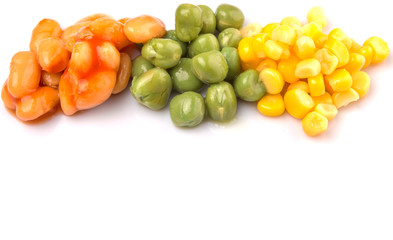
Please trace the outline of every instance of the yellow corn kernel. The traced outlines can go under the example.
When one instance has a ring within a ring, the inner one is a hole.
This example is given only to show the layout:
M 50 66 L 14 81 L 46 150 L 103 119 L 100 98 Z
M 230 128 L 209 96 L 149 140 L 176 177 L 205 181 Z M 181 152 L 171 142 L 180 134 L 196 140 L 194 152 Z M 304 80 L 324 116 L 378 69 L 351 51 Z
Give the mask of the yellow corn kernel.
M 369 75 L 365 72 L 361 71 L 355 71 L 357 72 L 352 72 L 352 88 L 358 93 L 359 97 L 359 98 L 363 98 L 368 92 L 370 85 L 370 79 Z
M 325 116 L 315 111 L 313 111 L 306 115 L 302 121 L 302 125 L 304 132 L 308 135 L 312 137 L 316 136 L 326 131 L 328 126 L 328 120 Z
M 309 93 L 309 85 L 304 81 L 296 81 L 298 82 L 294 82 L 290 84 L 289 85 L 287 89 L 287 91 L 289 91 L 293 89 L 299 89 L 305 91 L 307 93 Z
M 281 22 L 279 23 L 282 25 L 287 25 L 294 28 L 298 27 L 302 27 L 302 24 L 298 18 L 293 16 L 289 16 L 291 17 L 287 17 L 283 18 Z
M 312 96 L 315 105 L 318 105 L 320 103 L 333 104 L 333 101 L 331 95 L 327 92 L 325 90 L 325 93 L 319 96 L 313 97 Z
M 298 37 L 303 36 L 307 36 L 311 37 L 314 41 L 322 34 L 322 28 L 320 24 L 315 22 L 309 22 L 311 23 L 305 24 L 300 30 L 299 28 Z
M 329 37 L 325 44 L 325 48 L 327 49 L 335 55 L 338 59 L 338 63 L 337 67 L 341 67 L 346 65 L 349 61 L 349 52 L 346 46 L 340 41 Z
M 265 33 L 269 35 L 270 37 L 271 35 L 273 30 L 279 26 L 281 25 L 278 23 L 270 23 L 268 24 L 262 29 L 262 33 Z
M 315 47 L 316 49 L 314 42 L 311 37 L 305 36 L 303 36 L 297 39 L 293 49 L 298 58 L 303 59 L 310 58 L 314 55 Z
M 350 59 L 349 63 L 345 66 L 345 69 L 351 72 L 354 71 L 358 71 L 362 69 L 366 61 L 364 56 L 360 54 L 356 53 L 350 53 Z
M 328 38 L 328 35 L 324 34 L 319 34 L 321 35 L 316 36 L 314 42 L 316 47 L 320 49 L 323 48 Z
M 328 34 L 328 38 L 332 38 L 342 42 L 347 48 L 348 50 L 351 49 L 352 43 L 352 39 L 347 36 L 340 28 L 335 28 Z
M 284 102 L 287 112 L 291 115 L 296 118 L 302 119 L 309 112 L 310 112 L 314 105 L 312 97 L 309 95 L 304 91 L 300 89 L 293 89 L 288 91 L 287 91 L 284 96 Z
M 283 51 L 280 57 L 280 59 L 288 59 L 290 57 L 291 53 L 290 48 L 289 50 L 289 45 L 286 44 L 281 42 L 276 42 L 282 47 Z
M 310 95 L 313 97 L 316 96 L 320 96 L 324 94 L 325 93 L 325 89 L 324 78 L 322 73 L 321 73 L 317 75 L 318 76 L 308 78 L 308 83 Z
M 326 48 L 321 48 L 323 49 L 320 49 L 316 52 L 314 57 L 321 63 L 321 72 L 324 74 L 331 74 L 337 67 L 338 62 L 338 58 Z
M 314 111 L 315 111 L 326 117 L 329 120 L 331 120 L 337 115 L 338 111 L 335 105 L 334 104 L 320 103 L 314 107 Z
M 261 33 L 263 28 L 260 23 L 251 23 L 247 25 L 240 29 L 240 32 L 243 38 L 248 37 L 252 37 L 256 35 L 257 34 Z
M 352 45 L 350 49 L 348 50 L 353 53 L 354 53 L 359 51 L 362 46 L 353 39 L 351 39 L 352 41 Z
M 285 107 L 284 103 L 283 98 L 280 94 L 267 94 L 261 99 L 260 99 L 257 105 L 258 111 L 267 116 L 271 116 L 274 117 L 282 115 L 285 111 Z
M 260 33 L 253 36 L 252 45 L 252 47 L 254 51 L 258 58 L 262 58 L 266 57 L 266 55 L 264 51 L 264 46 L 266 41 L 270 39 L 269 35 L 268 35 L 265 33 Z
M 308 22 L 314 22 L 319 23 L 322 27 L 323 29 L 327 24 L 327 18 L 323 9 L 321 8 L 323 7 L 316 6 L 314 7 L 312 7 L 307 14 L 307 18 Z
M 268 57 L 276 61 L 280 59 L 284 51 L 283 47 L 277 41 L 271 40 L 267 40 L 264 45 L 264 49 L 263 49 L 267 57 Z
M 271 68 L 266 68 L 261 71 L 259 76 L 266 88 L 266 92 L 270 94 L 279 94 L 283 88 L 284 86 L 284 81 L 281 74 L 278 70 Z
M 363 69 L 369 66 L 372 61 L 374 53 L 374 51 L 372 47 L 367 45 L 362 46 L 357 52 L 365 57 L 365 63 L 362 69 Z
M 334 92 L 342 92 L 348 90 L 352 85 L 352 79 L 351 75 L 347 70 L 343 69 L 336 69 L 332 74 L 328 75 L 325 76 L 326 79 Z
M 254 62 L 250 62 L 248 63 L 241 61 L 240 64 L 241 62 L 241 67 L 243 71 L 245 71 L 251 69 L 256 69 L 259 64 L 259 62 L 258 61 Z
M 371 46 L 373 50 L 374 54 L 371 62 L 373 63 L 373 64 L 382 62 L 383 61 L 388 57 L 389 53 L 389 48 L 387 42 L 386 43 L 383 39 L 373 36 L 375 37 L 371 37 L 365 41 L 363 45 L 366 46 Z
M 266 59 L 262 61 L 261 61 L 257 67 L 256 68 L 257 71 L 261 72 L 263 69 L 268 68 L 277 69 L 277 63 L 274 61 L 270 59 Z
M 242 61 L 246 63 L 252 63 L 259 62 L 259 59 L 255 53 L 252 47 L 252 43 L 253 39 L 250 37 L 246 38 L 243 38 L 239 43 L 238 50 L 239 56 L 241 60 Z
M 287 25 L 280 25 L 272 31 L 271 38 L 274 40 L 287 44 L 291 46 L 294 45 L 294 44 L 296 40 L 296 34 L 295 30 L 291 27 Z
M 324 78 L 325 88 L 325 92 L 327 92 L 332 95 L 335 91 L 334 91 L 326 77 L 326 74 Z
M 300 60 L 293 54 L 291 54 L 288 59 L 281 59 L 278 64 L 277 68 L 282 75 L 284 80 L 289 83 L 293 83 L 299 80 L 300 79 L 296 77 L 295 74 L 296 67 Z
M 333 93 L 332 97 L 334 104 L 337 108 L 338 109 L 347 105 L 352 102 L 354 102 L 358 100 L 359 99 L 359 95 L 358 94 L 354 89 L 350 88 L 349 89 L 343 92 L 337 92 Z
M 320 62 L 317 59 L 313 58 L 309 58 L 311 59 L 306 59 L 301 61 L 297 64 L 295 72 L 295 76 L 299 78 L 306 78 L 313 77 L 317 75 L 321 72 L 321 66 Z

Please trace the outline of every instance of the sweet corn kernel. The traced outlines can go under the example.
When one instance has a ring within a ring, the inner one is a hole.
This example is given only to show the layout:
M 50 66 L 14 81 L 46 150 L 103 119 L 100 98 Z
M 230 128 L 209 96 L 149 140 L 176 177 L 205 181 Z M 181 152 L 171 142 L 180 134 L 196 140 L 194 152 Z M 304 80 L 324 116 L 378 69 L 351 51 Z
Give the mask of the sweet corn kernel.
M 316 52 L 314 57 L 321 63 L 321 72 L 324 74 L 330 74 L 336 69 L 338 62 L 338 58 L 326 48 L 321 48 L 323 49 L 320 49 Z
M 270 23 L 268 24 L 262 29 L 262 33 L 265 33 L 269 35 L 270 37 L 271 35 L 273 30 L 279 26 L 281 25 L 278 23 Z
M 297 81 L 300 79 L 296 77 L 295 74 L 296 67 L 300 60 L 293 54 L 291 54 L 288 59 L 283 59 L 279 61 L 277 68 L 282 75 L 284 80 L 288 83 L 292 83 Z
M 311 59 L 306 59 L 301 61 L 297 64 L 295 72 L 295 76 L 299 78 L 306 78 L 313 77 L 317 75 L 321 72 L 321 66 L 320 62 L 317 59 L 313 58 L 309 58 Z
M 334 91 L 326 77 L 326 74 L 324 78 L 325 87 L 325 91 L 332 95 L 335 91 Z
M 266 57 L 266 55 L 264 51 L 264 46 L 266 41 L 270 39 L 270 36 L 265 33 L 258 33 L 260 34 L 256 34 L 252 39 L 252 47 L 254 50 L 254 51 L 258 58 L 262 58 Z
M 310 94 L 312 97 L 316 96 L 320 96 L 324 94 L 325 92 L 324 78 L 322 73 L 321 73 L 317 75 L 318 76 L 308 78 L 308 83 Z
M 261 99 L 260 99 L 257 105 L 258 111 L 267 116 L 271 116 L 274 117 L 282 115 L 285 111 L 285 107 L 283 99 L 281 95 L 279 94 L 267 94 Z
M 256 35 L 257 34 L 261 33 L 263 28 L 260 23 L 251 23 L 247 25 L 240 29 L 240 32 L 243 38 L 248 37 L 252 37 Z
M 286 44 L 281 42 L 276 42 L 282 47 L 283 51 L 281 55 L 280 59 L 288 59 L 290 57 L 291 53 L 290 48 L 289 50 L 289 45 Z
M 266 68 L 261 71 L 259 76 L 266 88 L 266 92 L 270 94 L 279 94 L 283 88 L 284 86 L 284 81 L 282 77 L 280 72 L 278 70 L 271 68 Z
M 351 72 L 354 71 L 358 71 L 362 69 L 366 61 L 364 56 L 360 54 L 356 53 L 350 53 L 350 59 L 349 63 L 345 66 L 345 69 Z
M 358 100 L 359 99 L 359 95 L 358 94 L 354 89 L 350 88 L 348 90 L 341 92 L 337 92 L 333 93 L 332 97 L 334 104 L 338 109 Z
M 347 70 L 343 69 L 336 69 L 332 74 L 328 75 L 325 76 L 329 84 L 334 92 L 342 92 L 347 90 L 351 87 L 352 83 L 352 79 L 351 75 Z
M 313 111 L 306 115 L 302 121 L 302 126 L 305 133 L 311 137 L 316 136 L 326 131 L 328 126 L 328 120 L 326 117 L 319 113 L 315 111 Z
M 298 82 L 294 82 L 290 84 L 289 85 L 287 89 L 287 91 L 289 91 L 293 89 L 300 89 L 306 92 L 307 93 L 309 93 L 309 85 L 304 81 L 296 81 Z
M 287 91 L 284 96 L 284 102 L 287 112 L 291 115 L 296 118 L 302 119 L 307 113 L 311 111 L 311 110 L 314 106 L 313 100 L 310 95 L 309 95 L 304 91 L 300 89 L 293 89 L 288 91 Z
M 300 30 L 299 28 L 298 37 L 303 36 L 307 36 L 311 37 L 314 41 L 322 34 L 322 29 L 321 25 L 315 22 L 311 22 L 307 24 L 305 24 Z
M 340 28 L 335 28 L 328 34 L 328 38 L 332 38 L 342 42 L 346 46 L 348 50 L 351 49 L 352 43 L 352 39 L 347 36 Z
M 334 104 L 320 103 L 314 107 L 314 111 L 315 111 L 321 114 L 327 118 L 329 120 L 331 120 L 337 115 L 338 111 L 335 105 Z
M 353 53 L 359 51 L 362 46 L 357 42 L 353 39 L 351 39 L 352 43 L 351 48 L 350 47 L 349 52 Z
M 283 47 L 277 42 L 273 40 L 267 40 L 264 45 L 264 47 L 263 49 L 267 57 L 268 57 L 276 61 L 280 59 L 284 51 Z
M 371 62 L 374 64 L 379 63 L 383 61 L 388 57 L 389 53 L 389 48 L 387 42 L 386 43 L 383 39 L 373 36 L 375 37 L 371 37 L 365 41 L 363 45 L 366 46 L 371 46 L 373 50 L 374 54 Z
M 268 68 L 277 69 L 277 63 L 274 61 L 270 59 L 266 59 L 262 61 L 261 61 L 257 67 L 256 68 L 257 71 L 261 72 L 263 69 Z
M 297 39 L 293 49 L 298 58 L 303 59 L 310 58 L 314 55 L 315 47 L 314 41 L 309 37 L 307 36 L 303 36 Z
M 335 55 L 338 59 L 338 63 L 337 67 L 341 67 L 346 65 L 349 61 L 349 52 L 346 46 L 340 41 L 329 37 L 325 44 L 325 48 L 327 49 Z
M 291 17 L 287 17 L 283 18 L 281 22 L 279 23 L 282 25 L 287 25 L 294 28 L 301 27 L 302 27 L 302 24 L 298 18 L 293 16 L 289 16 Z
M 320 49 L 321 48 L 323 48 L 328 38 L 328 35 L 324 34 L 318 34 L 320 35 L 316 36 L 314 42 L 316 47 Z
M 355 71 L 357 72 L 352 72 L 352 88 L 358 93 L 359 97 L 359 98 L 363 98 L 368 92 L 370 85 L 370 79 L 369 75 L 365 72 L 361 71 Z
M 252 43 L 253 39 L 250 37 L 246 38 L 243 38 L 239 43 L 238 50 L 239 56 L 241 60 L 242 61 L 246 63 L 255 63 L 255 62 L 259 63 L 259 59 L 255 53 L 252 47 Z
M 362 47 L 356 52 L 366 57 L 365 58 L 365 63 L 362 69 L 363 69 L 369 66 L 372 61 L 374 53 L 373 48 L 370 46 L 366 45 Z
M 325 90 L 325 93 L 319 96 L 313 97 L 312 96 L 315 105 L 316 105 L 320 103 L 333 104 L 333 101 L 331 95 L 327 92 Z
M 295 30 L 291 27 L 287 25 L 280 25 L 272 31 L 271 38 L 274 40 L 287 44 L 291 46 L 294 45 L 294 44 L 296 40 L 296 34 Z
M 256 69 L 259 64 L 259 61 L 246 63 L 246 62 L 241 61 L 240 64 L 241 62 L 241 67 L 243 71 L 245 71 L 251 69 Z
M 321 7 L 317 6 L 316 7 L 312 7 L 307 14 L 307 18 L 308 22 L 314 22 L 319 23 L 322 27 L 323 29 L 327 24 L 327 18 L 324 11 Z

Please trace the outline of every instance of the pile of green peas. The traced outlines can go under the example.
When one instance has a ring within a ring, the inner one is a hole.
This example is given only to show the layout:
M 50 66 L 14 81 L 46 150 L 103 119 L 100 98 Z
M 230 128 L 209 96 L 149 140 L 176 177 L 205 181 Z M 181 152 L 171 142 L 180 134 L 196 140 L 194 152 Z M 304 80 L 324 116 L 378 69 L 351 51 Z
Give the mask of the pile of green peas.
M 164 38 L 155 38 L 144 44 L 141 51 L 141 55 L 134 60 L 132 72 L 133 81 L 130 89 L 133 96 L 138 102 L 153 110 L 158 110 L 163 108 L 167 105 L 173 89 L 180 94 L 173 97 L 169 105 L 169 110 L 172 122 L 178 127 L 193 127 L 199 125 L 207 115 L 215 121 L 225 122 L 233 119 L 237 111 L 237 97 L 246 101 L 255 101 L 260 99 L 266 91 L 257 71 L 249 70 L 242 73 L 240 60 L 237 49 L 239 43 L 242 38 L 239 30 L 244 24 L 244 15 L 240 9 L 235 6 L 227 4 L 222 4 L 218 6 L 215 13 L 206 5 L 180 4 L 176 10 L 175 23 L 175 30 L 169 30 Z M 208 84 L 205 99 L 199 92 Z

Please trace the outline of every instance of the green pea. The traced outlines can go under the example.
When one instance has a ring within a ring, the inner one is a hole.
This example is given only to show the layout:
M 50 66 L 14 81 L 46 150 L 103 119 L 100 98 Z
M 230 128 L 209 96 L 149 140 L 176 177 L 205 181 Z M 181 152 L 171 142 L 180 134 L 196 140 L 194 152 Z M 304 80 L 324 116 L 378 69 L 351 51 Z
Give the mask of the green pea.
M 201 32 L 202 33 L 210 33 L 214 34 L 216 27 L 216 18 L 214 13 L 211 8 L 205 5 L 198 5 L 198 7 L 200 7 L 202 11 L 202 16 L 203 26 Z
M 163 68 L 165 69 L 173 67 L 178 63 L 180 59 L 182 54 L 182 50 L 180 44 L 174 40 L 168 39 L 157 38 L 151 40 L 143 46 L 142 51 L 142 56 L 157 67 Z
M 206 93 L 206 108 L 208 114 L 213 120 L 223 122 L 231 120 L 235 117 L 237 109 L 237 101 L 235 93 L 232 85 L 224 81 L 222 82 L 210 85 Z
M 262 81 L 259 77 L 259 72 L 255 70 L 251 69 L 242 73 L 235 79 L 233 84 L 235 91 L 236 95 L 241 99 L 247 101 L 252 102 L 260 100 L 266 93 L 266 90 L 265 86 Z
M 216 11 L 215 15 L 216 13 L 217 28 L 220 32 L 227 28 L 234 28 L 239 29 L 243 26 L 244 20 L 244 15 L 240 9 L 235 6 L 228 4 L 222 4 L 217 7 Z
M 176 96 L 172 99 L 169 106 L 170 116 L 172 121 L 176 126 L 181 127 L 194 127 L 198 125 L 203 121 L 205 114 L 205 105 L 203 97 L 199 93 L 191 92 L 186 92 Z
M 181 47 L 182 51 L 182 57 L 186 56 L 187 52 L 187 48 L 188 44 L 178 39 L 175 33 L 175 30 L 171 30 L 167 31 L 167 33 L 164 38 L 173 40 L 179 43 Z
M 171 76 L 172 80 L 174 89 L 178 92 L 181 93 L 188 91 L 199 91 L 204 85 L 205 84 L 196 77 L 192 68 L 192 60 L 189 58 L 183 58 L 179 61 L 178 65 L 168 71 Z
M 225 79 L 226 81 L 231 82 L 240 74 L 241 70 L 241 64 L 239 55 L 237 49 L 232 47 L 224 47 L 221 51 L 227 62 L 228 66 L 228 72 Z
M 175 31 L 176 35 L 181 41 L 186 42 L 191 41 L 197 37 L 202 29 L 203 25 L 202 16 L 202 11 L 199 7 L 192 4 L 180 4 L 176 10 L 175 19 Z
M 206 33 L 208 34 L 202 34 L 200 35 L 190 43 L 188 50 L 188 54 L 191 58 L 201 53 L 206 52 L 213 50 L 217 50 L 218 51 L 220 50 L 220 46 L 216 36 L 210 33 Z
M 132 77 L 138 77 L 144 73 L 148 70 L 155 67 L 154 66 L 153 64 L 152 64 L 140 55 L 141 56 L 139 56 L 133 60 L 132 65 Z
M 197 77 L 203 82 L 209 84 L 213 83 L 217 83 L 224 80 L 228 72 L 228 65 L 225 58 L 222 53 L 216 50 L 202 53 L 192 58 L 192 63 L 193 69 Z
M 134 98 L 140 103 L 153 110 L 158 110 L 163 108 L 166 106 L 172 90 L 172 81 L 170 76 L 165 69 L 157 68 L 152 68 L 133 80 L 130 90 Z
M 237 48 L 241 39 L 242 39 L 242 36 L 239 30 L 234 28 L 227 28 L 221 32 L 218 36 L 218 40 L 221 48 L 228 47 L 232 47 Z

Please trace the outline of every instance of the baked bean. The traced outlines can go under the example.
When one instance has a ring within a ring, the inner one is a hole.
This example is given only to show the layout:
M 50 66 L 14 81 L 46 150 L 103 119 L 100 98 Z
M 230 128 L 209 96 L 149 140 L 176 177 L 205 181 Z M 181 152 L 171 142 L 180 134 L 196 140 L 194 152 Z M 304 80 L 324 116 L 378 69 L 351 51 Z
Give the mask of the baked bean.
M 81 23 L 77 23 L 65 29 L 62 35 L 61 34 L 61 39 L 65 42 L 66 48 L 69 52 L 72 52 L 75 44 L 78 40 L 78 32 L 82 29 L 87 27 L 91 25 L 91 22 L 79 22 Z
M 93 50 L 89 42 L 85 41 L 81 41 L 81 42 L 76 43 L 72 52 L 71 58 L 70 60 L 69 67 L 78 74 L 83 75 L 87 74 L 90 71 L 94 64 L 95 59 L 93 54 Z
M 89 26 L 90 29 L 96 37 L 102 39 L 100 40 L 108 41 L 112 42 L 116 47 L 116 48 L 120 50 L 130 44 L 130 42 L 127 38 L 123 31 L 123 24 L 113 19 L 105 18 L 99 18 L 91 23 L 90 28 Z
M 1 97 L 5 106 L 9 109 L 14 110 L 15 110 L 16 106 L 16 103 L 17 99 L 12 96 L 8 91 L 7 86 L 8 78 L 3 85 L 1 93 Z
M 124 23 L 124 32 L 127 37 L 131 42 L 138 43 L 145 43 L 154 38 L 164 37 L 166 33 L 165 24 L 158 18 L 146 15 L 143 15 L 138 17 L 130 19 Z
M 132 67 L 132 63 L 131 59 L 127 53 L 120 53 L 120 64 L 119 69 L 117 73 L 117 77 L 115 86 L 112 92 L 112 94 L 117 94 L 123 91 L 127 86 L 131 75 Z
M 119 20 L 118 21 L 124 25 L 127 21 L 131 19 L 131 18 L 126 17 L 124 18 L 123 18 Z
M 105 41 L 98 45 L 97 46 L 96 51 L 97 49 L 97 54 L 98 60 L 100 60 L 102 65 L 116 72 L 117 72 L 120 64 L 120 54 L 113 44 L 110 43 Z
M 37 53 L 38 47 L 41 40 L 50 37 L 59 37 L 61 36 L 63 32 L 58 22 L 54 20 L 50 19 L 42 19 L 37 25 L 32 32 L 30 43 L 30 51 Z
M 48 86 L 53 88 L 57 88 L 59 84 L 61 76 L 62 76 L 63 72 L 57 73 L 49 73 L 45 71 L 42 71 L 41 74 L 41 84 L 45 86 Z
M 37 53 L 40 66 L 42 67 L 42 69 L 50 73 L 55 73 L 63 71 L 67 66 L 70 58 L 70 54 L 65 47 L 64 41 L 58 38 L 49 37 L 44 39 L 40 41 L 38 48 L 38 53 Z

